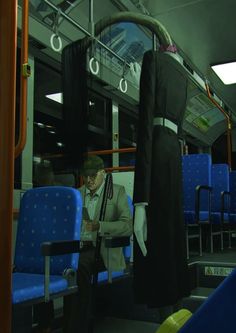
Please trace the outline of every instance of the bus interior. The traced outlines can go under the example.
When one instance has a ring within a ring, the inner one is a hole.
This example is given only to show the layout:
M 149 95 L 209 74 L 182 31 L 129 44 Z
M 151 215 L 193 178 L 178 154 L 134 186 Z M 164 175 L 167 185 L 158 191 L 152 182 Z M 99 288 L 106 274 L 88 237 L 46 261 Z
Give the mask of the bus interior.
M 45 181 L 44 170 L 53 172 L 55 185 L 78 188 L 81 181 L 78 170 L 68 157 L 63 109 L 62 82 L 62 51 L 64 47 L 84 37 L 90 37 L 95 41 L 87 51 L 88 129 L 88 151 L 97 153 L 103 158 L 106 168 L 112 172 L 114 182 L 124 186 L 128 195 L 133 198 L 135 159 L 139 113 L 139 77 L 144 52 L 151 49 L 158 49 L 160 41 L 147 26 L 125 19 L 110 25 L 95 35 L 96 24 L 106 17 L 127 13 L 157 20 L 165 27 L 178 51 L 179 61 L 188 78 L 188 97 L 179 142 L 183 156 L 197 155 L 210 156 L 210 166 L 224 165 L 228 184 L 224 191 L 232 192 L 231 205 L 233 201 L 234 183 L 230 183 L 230 175 L 236 168 L 236 105 L 235 82 L 223 82 L 212 67 L 225 63 L 230 64 L 235 61 L 236 47 L 234 42 L 236 1 L 232 0 L 102 0 L 15 0 L 10 3 L 1 1 L 0 11 L 1 21 L 6 14 L 8 22 L 0 28 L 1 39 L 5 36 L 0 44 L 0 65 L 2 76 L 0 94 L 0 124 L 2 133 L 8 130 L 3 108 L 10 103 L 10 97 L 4 95 L 4 83 L 14 71 L 10 63 L 4 63 L 9 55 L 5 50 L 15 38 L 6 28 L 13 20 L 12 15 L 16 15 L 15 40 L 15 92 L 14 105 L 7 111 L 14 114 L 14 147 L 22 135 L 22 64 L 26 63 L 24 78 L 28 81 L 25 102 L 25 143 L 22 150 L 16 155 L 11 149 L 5 148 L 8 142 L 1 138 L 0 161 L 1 179 L 13 178 L 12 189 L 0 179 L 1 205 L 1 220 L 0 235 L 3 246 L 0 253 L 2 274 L 10 270 L 14 259 L 20 204 L 23 194 L 31 189 L 50 185 L 50 178 Z M 161 326 L 164 320 L 180 308 L 151 309 L 144 305 L 136 304 L 133 299 L 132 278 L 133 252 L 131 239 L 131 252 L 128 264 L 130 270 L 123 278 L 99 285 L 96 294 L 96 314 L 93 327 L 94 333 L 133 333 L 145 333 L 171 332 Z M 199 253 L 199 237 L 190 227 L 187 233 L 189 279 L 191 286 L 191 295 L 182 300 L 181 307 L 194 313 L 204 304 L 236 267 L 236 229 L 234 223 L 222 231 L 223 246 L 220 237 L 214 237 L 214 230 L 209 238 L 208 230 L 202 229 L 201 249 Z M 8 273 L 0 285 L 0 290 L 7 289 L 0 301 L 1 322 L 7 307 L 7 316 L 0 325 L 2 333 L 22 333 L 37 332 L 37 324 L 32 315 L 32 307 L 12 307 L 10 279 Z M 54 300 L 55 316 L 51 332 L 62 332 L 62 297 Z M 137 63 L 139 71 L 136 77 L 131 73 L 131 65 Z M 5 209 L 11 202 L 13 210 L 5 215 Z M 22 60 L 22 48 L 28 48 L 25 54 L 26 58 Z M 236 74 L 235 66 L 230 72 Z M 5 197 L 6 186 L 9 192 Z M 213 320 L 210 314 L 206 319 Z M 13 158 L 9 159 L 8 150 Z M 180 327 L 172 332 L 181 331 Z

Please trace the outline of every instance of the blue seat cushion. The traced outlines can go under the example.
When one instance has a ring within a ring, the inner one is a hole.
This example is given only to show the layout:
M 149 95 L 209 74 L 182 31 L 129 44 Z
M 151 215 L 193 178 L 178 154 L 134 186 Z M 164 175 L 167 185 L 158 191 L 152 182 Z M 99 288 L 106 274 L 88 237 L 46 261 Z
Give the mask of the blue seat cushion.
M 230 223 L 235 224 L 236 224 L 236 214 L 234 213 L 230 213 L 229 220 Z
M 219 212 L 212 212 L 211 215 L 212 223 L 215 224 L 220 224 L 221 222 L 221 213 Z M 224 221 L 228 221 L 229 219 L 229 215 L 228 213 L 224 213 Z
M 124 246 L 123 251 L 124 257 L 128 260 L 131 256 L 131 246 L 130 245 L 125 247 Z
M 184 211 L 184 215 L 185 223 L 188 224 L 196 224 L 195 211 Z M 208 221 L 208 212 L 206 211 L 200 211 L 199 218 L 200 216 L 200 221 Z
M 12 300 L 13 304 L 19 303 L 37 298 L 44 297 L 44 275 L 39 274 L 17 273 L 13 273 L 12 278 L 12 290 L 13 288 L 12 296 Z M 56 293 L 64 291 L 68 288 L 67 280 L 59 276 L 50 276 L 50 284 L 49 289 L 50 293 Z
M 185 223 L 188 224 L 196 224 L 195 213 L 195 211 L 184 211 L 184 215 Z M 220 224 L 221 222 L 221 213 L 219 212 L 212 212 L 211 215 L 211 222 L 214 224 Z M 199 218 L 200 216 L 200 222 L 203 224 L 208 222 L 208 212 L 206 211 L 200 211 Z M 224 213 L 224 221 L 228 221 L 229 220 L 229 216 L 228 213 Z M 235 215 L 235 223 L 236 221 L 236 213 Z
M 99 272 L 98 277 L 98 282 L 101 282 L 108 281 L 108 272 L 106 271 L 102 272 Z M 124 271 L 122 270 L 123 271 L 112 272 L 112 278 L 115 278 L 120 277 L 124 275 Z

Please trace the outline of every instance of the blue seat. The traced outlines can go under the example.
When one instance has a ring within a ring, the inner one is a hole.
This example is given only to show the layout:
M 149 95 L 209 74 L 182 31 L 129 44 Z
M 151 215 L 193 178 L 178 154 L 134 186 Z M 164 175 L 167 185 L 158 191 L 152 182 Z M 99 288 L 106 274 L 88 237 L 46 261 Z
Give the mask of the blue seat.
M 124 248 L 124 255 L 127 262 L 131 257 L 132 255 L 132 246 L 130 245 L 125 247 Z M 132 218 L 133 217 L 133 213 L 134 209 L 133 202 L 130 196 L 128 194 L 127 196 L 128 200 L 128 204 L 130 208 L 131 214 Z
M 200 307 L 190 318 L 185 324 L 178 332 L 181 333 L 210 333 L 235 332 L 235 326 L 236 308 L 235 304 L 236 288 L 236 269 L 234 269 L 232 273 L 225 279 Z
M 229 175 L 229 180 L 230 202 L 230 206 L 229 223 L 229 227 L 228 231 L 229 235 L 229 245 L 231 248 L 231 237 L 232 233 L 235 233 L 236 221 L 236 171 L 231 171 Z
M 51 187 L 36 188 L 26 191 L 21 201 L 16 241 L 13 280 L 12 287 L 12 300 L 13 304 L 21 304 L 27 302 L 35 303 L 69 293 L 76 288 L 75 284 L 71 286 L 71 274 L 66 274 L 77 270 L 79 255 L 79 248 L 80 230 L 82 215 L 82 202 L 80 193 L 76 190 L 68 187 L 55 186 Z M 56 256 L 50 258 L 51 254 Z
M 184 215 L 186 230 L 186 234 L 187 256 L 189 259 L 189 240 L 193 238 L 199 238 L 199 254 L 202 255 L 202 232 L 201 227 L 203 223 L 205 224 L 210 222 L 210 218 L 211 186 L 211 156 L 207 154 L 192 154 L 182 156 L 183 182 L 184 211 Z

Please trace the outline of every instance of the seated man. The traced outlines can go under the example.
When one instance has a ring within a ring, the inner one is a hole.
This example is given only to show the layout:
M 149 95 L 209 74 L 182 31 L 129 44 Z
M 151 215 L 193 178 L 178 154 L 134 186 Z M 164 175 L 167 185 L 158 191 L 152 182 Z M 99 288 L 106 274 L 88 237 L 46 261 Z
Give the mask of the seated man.
M 132 219 L 124 187 L 116 184 L 113 185 L 113 197 L 107 201 L 106 211 L 104 221 L 99 221 L 100 211 L 102 203 L 105 180 L 105 173 L 103 160 L 97 156 L 89 156 L 85 161 L 81 171 L 83 177 L 84 185 L 79 189 L 82 196 L 84 208 L 83 220 L 81 234 L 82 246 L 79 260 L 78 275 L 78 293 L 64 297 L 64 301 L 65 333 L 81 332 L 86 333 L 88 329 L 90 311 L 91 289 L 91 285 L 92 275 L 94 271 L 94 265 L 96 238 L 98 233 L 102 236 L 130 236 L 132 233 Z M 125 260 L 123 254 L 122 248 L 111 248 L 108 255 L 104 245 L 104 239 L 101 243 L 99 270 L 107 270 L 109 261 L 109 268 L 113 271 L 119 271 L 125 269 Z

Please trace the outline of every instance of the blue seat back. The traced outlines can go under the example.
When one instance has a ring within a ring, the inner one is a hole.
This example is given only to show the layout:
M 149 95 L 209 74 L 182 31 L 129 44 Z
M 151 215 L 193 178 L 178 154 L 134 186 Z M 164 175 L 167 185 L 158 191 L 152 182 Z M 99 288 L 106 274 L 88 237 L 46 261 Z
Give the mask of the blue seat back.
M 131 245 L 124 247 L 123 252 L 126 259 L 129 259 L 131 256 Z M 132 217 L 133 217 L 133 211 L 134 209 L 132 200 L 130 196 L 128 195 L 127 194 L 128 204 L 129 205 Z
M 49 187 L 36 188 L 26 191 L 21 201 L 15 252 L 15 265 L 17 272 L 44 274 L 44 257 L 41 256 L 41 242 L 61 240 L 79 240 L 82 215 L 82 199 L 79 191 L 72 188 L 59 186 Z M 78 263 L 79 253 L 60 256 L 51 257 L 51 274 L 61 275 L 65 268 L 70 268 L 77 269 Z
M 211 156 L 208 154 L 191 154 L 182 156 L 183 183 L 184 205 L 184 211 L 195 211 L 195 192 L 196 186 L 201 185 L 206 185 L 211 186 Z M 200 210 L 207 210 L 208 206 L 207 193 L 202 193 L 201 198 L 200 206 Z
M 229 191 L 229 168 L 227 164 L 213 164 L 212 167 L 212 185 L 213 189 L 212 194 L 212 211 L 215 212 L 220 212 L 221 210 L 221 192 L 224 191 Z M 229 199 L 226 196 L 225 200 Z
M 231 213 L 236 213 L 236 171 L 231 171 L 230 174 L 230 185 L 231 205 L 230 209 Z
M 133 217 L 133 211 L 134 209 L 132 200 L 130 196 L 128 195 L 127 194 L 128 204 L 130 208 L 131 214 Z
M 190 318 L 186 323 L 178 332 L 181 333 L 208 333 L 212 332 L 216 333 L 231 332 L 235 332 L 235 328 L 236 308 L 235 304 L 236 290 L 236 270 L 234 270 L 217 288 L 200 307 Z

